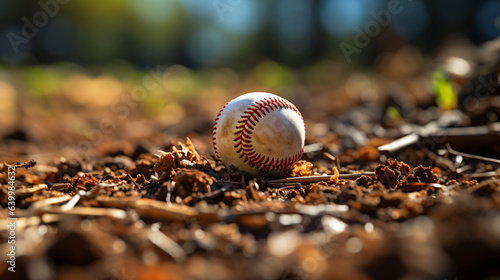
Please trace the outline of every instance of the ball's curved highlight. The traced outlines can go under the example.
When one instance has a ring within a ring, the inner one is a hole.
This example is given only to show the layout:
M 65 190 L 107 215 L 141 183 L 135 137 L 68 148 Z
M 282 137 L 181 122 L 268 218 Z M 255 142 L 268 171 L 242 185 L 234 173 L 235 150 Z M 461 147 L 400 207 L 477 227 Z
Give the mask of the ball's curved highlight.
M 267 172 L 278 172 L 288 168 L 302 156 L 305 142 L 305 126 L 302 116 L 296 107 L 287 100 L 274 94 L 263 92 L 252 92 L 240 96 L 227 103 L 221 110 L 216 118 L 213 129 L 213 144 L 216 156 L 227 166 L 231 165 L 255 175 L 261 170 Z

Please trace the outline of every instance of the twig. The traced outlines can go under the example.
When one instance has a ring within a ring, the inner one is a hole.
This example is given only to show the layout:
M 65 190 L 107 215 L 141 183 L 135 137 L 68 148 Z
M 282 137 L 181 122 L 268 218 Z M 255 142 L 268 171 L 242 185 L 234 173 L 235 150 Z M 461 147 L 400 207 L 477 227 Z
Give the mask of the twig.
M 420 137 L 417 133 L 413 133 L 402 137 L 387 144 L 378 147 L 378 151 L 381 152 L 385 152 L 392 153 L 396 151 L 401 150 L 402 148 L 410 146 L 418 142 L 418 141 Z
M 323 155 L 328 158 L 333 162 L 337 161 L 336 160 L 336 157 L 327 152 L 323 152 Z
M 306 145 L 304 148 L 304 152 L 305 154 L 309 153 L 313 153 L 321 151 L 324 147 L 323 144 L 319 143 L 314 143 L 312 144 Z
M 459 174 L 464 173 L 464 172 L 469 170 L 473 168 L 472 167 L 471 165 L 466 165 L 461 167 L 460 167 L 455 170 L 456 173 Z
M 20 168 L 24 168 L 26 169 L 34 167 L 36 165 L 36 161 L 32 159 L 28 162 L 22 163 L 18 162 L 15 164 L 7 164 L 6 162 L 0 163 L 0 173 L 5 173 L 9 171 L 10 171 L 9 167 Z
M 340 170 L 340 162 L 338 154 L 337 156 L 333 156 L 333 155 L 327 152 L 324 152 L 323 155 L 333 161 L 338 170 Z
M 76 195 L 72 197 L 69 201 L 60 207 L 61 210 L 64 211 L 68 211 L 74 208 L 74 207 L 79 201 L 81 197 L 81 195 L 80 194 L 76 194 Z
M 175 184 L 175 181 L 168 181 L 167 184 L 167 192 L 165 200 L 167 203 L 171 203 L 171 200 L 173 188 Z
M 127 212 L 121 209 L 106 208 L 84 207 L 75 207 L 65 211 L 64 207 L 54 206 L 45 206 L 40 208 L 36 210 L 37 215 L 48 214 L 61 214 L 81 216 L 96 216 L 94 217 L 104 216 L 113 217 L 119 219 L 125 219 L 127 216 Z
M 174 260 L 178 262 L 182 262 L 186 260 L 187 255 L 184 249 L 177 243 L 167 236 L 162 232 L 161 232 L 156 224 L 153 225 L 147 232 L 148 239 L 166 253 L 171 256 Z
M 458 127 L 444 128 L 436 126 L 429 125 L 415 129 L 416 131 L 410 134 L 397 139 L 390 143 L 378 147 L 379 152 L 392 154 L 402 149 L 413 145 L 421 141 L 429 139 L 432 140 L 437 138 L 440 139 L 446 139 L 447 142 L 454 142 L 459 143 L 477 141 L 479 136 L 484 142 L 493 142 L 498 143 L 500 140 L 500 122 L 482 126 Z
M 297 210 L 297 212 L 304 215 L 315 216 L 324 216 L 322 215 L 338 216 L 343 213 L 347 212 L 349 210 L 349 206 L 340 204 L 338 205 L 327 205 L 323 204 L 317 205 L 305 205 L 301 204 L 296 206 Z
M 457 151 L 453 150 L 449 144 L 446 144 L 446 147 L 448 151 L 448 153 L 467 158 L 475 159 L 477 160 L 484 161 L 496 164 L 500 164 L 500 160 L 486 157 L 470 154 Z
M 298 184 L 294 183 L 293 185 L 287 186 L 282 187 L 276 190 L 277 192 L 284 191 L 290 189 L 300 188 L 301 187 L 300 183 Z
M 102 206 L 122 209 L 131 208 L 136 210 L 140 217 L 157 218 L 171 220 L 177 220 L 182 221 L 194 217 L 197 213 L 197 211 L 191 207 L 179 205 L 174 203 L 168 203 L 160 201 L 148 199 L 138 199 L 133 198 L 127 199 L 123 198 L 97 197 L 95 200 Z
M 127 173 L 127 176 L 132 182 L 137 189 L 141 189 L 141 188 L 135 181 L 130 174 Z
M 31 204 L 29 208 L 27 209 L 32 213 L 36 213 L 38 209 L 40 209 L 46 206 L 56 204 L 62 203 L 70 200 L 73 197 L 70 195 L 63 195 L 63 196 L 47 198 L 47 199 L 37 201 Z
M 18 189 L 17 188 L 15 192 L 16 198 L 23 198 L 31 195 L 39 191 L 45 190 L 49 189 L 48 188 L 47 184 L 41 184 L 28 188 Z
M 319 175 L 317 176 L 295 177 L 288 178 L 282 179 L 270 180 L 269 182 L 270 184 L 281 183 L 301 183 L 303 184 L 312 183 L 329 180 L 334 175 Z M 339 179 L 356 179 L 362 176 L 373 176 L 376 174 L 373 172 L 363 172 L 365 173 L 349 174 L 339 174 Z
M 312 216 L 321 216 L 326 215 L 337 216 L 349 210 L 349 205 L 333 204 L 306 205 L 302 204 L 273 203 L 271 204 L 263 204 L 253 205 L 247 208 L 226 210 L 219 211 L 220 220 L 230 223 L 236 221 L 240 217 L 254 215 L 263 215 L 270 212 L 278 215 L 283 214 L 298 214 Z
M 495 171 L 489 171 L 487 172 L 477 173 L 463 174 L 463 177 L 468 178 L 474 179 L 487 178 L 496 177 L 500 176 L 500 174 Z

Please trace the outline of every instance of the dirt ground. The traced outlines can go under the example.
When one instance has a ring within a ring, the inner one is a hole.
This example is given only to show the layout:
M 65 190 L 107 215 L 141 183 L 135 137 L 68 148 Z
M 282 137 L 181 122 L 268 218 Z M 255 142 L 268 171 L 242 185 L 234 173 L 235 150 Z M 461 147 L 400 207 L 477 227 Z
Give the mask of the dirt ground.
M 3 112 L 10 112 L 2 121 L 0 196 L 1 279 L 419 279 L 500 279 L 500 58 L 500 40 L 474 49 L 469 59 L 458 58 L 449 50 L 432 58 L 421 57 L 412 49 L 404 49 L 380 60 L 374 71 L 346 73 L 328 61 L 311 70 L 316 80 L 302 79 L 280 88 L 254 72 L 239 76 L 227 69 L 196 72 L 179 66 L 170 67 L 157 92 L 151 91 L 147 97 L 138 95 L 141 82 L 128 83 L 114 74 L 95 76 L 74 72 L 61 76 L 60 86 L 51 96 L 19 94 L 9 102 L 8 90 L 23 92 L 24 70 L 12 69 L 10 83 L 2 82 L 5 98 Z M 307 131 L 305 153 L 293 167 L 280 174 L 252 176 L 215 160 L 211 139 L 213 119 L 226 102 L 242 93 L 261 90 L 278 93 L 296 105 L 304 117 Z M 11 246 L 15 246 L 15 263 L 9 263 Z M 316 182 L 307 180 L 319 175 L 329 175 Z M 279 67 L 271 63 L 257 71 Z M 160 91 L 167 85 L 168 98 Z M 47 73 L 56 73 L 61 69 L 46 69 Z M 16 273 L 7 270 L 14 265 Z

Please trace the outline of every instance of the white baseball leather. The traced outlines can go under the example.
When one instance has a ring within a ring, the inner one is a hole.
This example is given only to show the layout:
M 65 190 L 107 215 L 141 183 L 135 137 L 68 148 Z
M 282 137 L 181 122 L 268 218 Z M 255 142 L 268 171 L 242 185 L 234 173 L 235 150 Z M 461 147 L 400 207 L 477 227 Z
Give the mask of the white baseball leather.
M 305 127 L 303 119 L 297 108 L 287 100 L 271 93 L 259 92 L 252 92 L 240 96 L 227 103 L 220 111 L 215 121 L 213 129 L 213 144 L 216 155 L 226 166 L 233 165 L 252 174 L 257 174 L 260 169 L 269 172 L 281 171 L 289 167 L 302 156 L 305 139 Z

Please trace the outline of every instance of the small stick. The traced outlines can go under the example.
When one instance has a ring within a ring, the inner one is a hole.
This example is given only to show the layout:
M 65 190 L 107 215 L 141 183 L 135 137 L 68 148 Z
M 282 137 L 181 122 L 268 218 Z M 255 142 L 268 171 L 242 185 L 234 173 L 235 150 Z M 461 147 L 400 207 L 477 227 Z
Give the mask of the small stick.
M 97 217 L 104 216 L 113 217 L 119 219 L 125 219 L 127 216 L 127 212 L 121 209 L 107 208 L 85 207 L 76 207 L 69 209 L 63 209 L 63 207 L 55 206 L 47 206 L 49 205 L 36 209 L 36 213 L 39 215 L 46 214 L 63 214 L 81 216 L 92 216 Z
M 277 188 L 277 192 L 284 191 L 290 189 L 300 188 L 301 187 L 300 182 L 298 185 L 294 185 L 296 184 L 289 186 L 282 187 L 278 189 Z
M 433 138 L 443 138 L 450 142 L 466 143 L 476 141 L 481 137 L 483 142 L 492 142 L 497 143 L 500 139 L 500 121 L 489 125 L 477 126 L 441 128 L 429 125 L 415 129 L 413 133 L 401 137 L 387 144 L 378 147 L 379 152 L 392 154 L 404 148 L 412 146 L 420 141 L 429 139 L 433 141 Z
M 466 153 L 461 152 L 453 150 L 449 144 L 446 144 L 446 147 L 448 151 L 448 153 L 468 158 L 484 161 L 496 164 L 500 164 L 500 160 L 487 157 L 480 156 Z
M 294 177 L 274 180 L 270 180 L 269 183 L 273 184 L 278 183 L 301 183 L 303 184 L 312 183 L 329 180 L 334 175 L 320 175 L 316 176 L 296 177 Z M 339 174 L 339 179 L 356 179 L 362 176 L 373 176 L 376 174 L 373 172 L 363 172 L 365 173 L 349 174 Z
M 323 155 L 330 159 L 332 162 L 336 162 L 336 157 L 327 152 L 323 152 Z
M 327 157 L 334 162 L 334 163 L 338 170 L 340 170 L 340 163 L 339 156 L 334 156 L 327 152 L 324 152 L 323 155 Z
M 475 179 L 486 178 L 488 178 L 500 176 L 500 174 L 495 171 L 489 171 L 487 172 L 477 173 L 463 174 L 463 177 Z
M 150 241 L 157 246 L 166 253 L 172 257 L 175 261 L 179 262 L 183 262 L 187 259 L 187 255 L 184 249 L 176 242 L 159 230 L 158 226 L 154 225 L 147 231 L 147 236 Z
M 47 184 L 40 184 L 29 188 L 17 189 L 16 188 L 15 194 L 16 198 L 23 198 L 33 194 L 39 191 L 45 190 L 49 189 L 48 188 Z
M 137 189 L 141 189 L 141 188 L 135 181 L 130 174 L 127 173 L 128 178 L 129 178 Z
M 8 164 L 4 161 L 3 163 L 0 163 L 0 173 L 6 173 L 12 170 L 8 167 L 19 168 L 26 168 L 24 169 L 32 168 L 37 164 L 35 160 L 34 161 L 33 159 L 28 162 L 22 163 L 18 162 L 15 164 L 11 164 L 13 165 Z
M 28 209 L 31 213 L 36 213 L 38 209 L 50 205 L 62 203 L 70 200 L 73 197 L 70 195 L 62 195 L 64 196 L 52 197 L 37 201 L 32 203 Z
M 465 165 L 465 166 L 457 168 L 455 171 L 456 173 L 460 174 L 473 168 L 472 167 L 471 165 Z
M 304 148 L 304 152 L 305 154 L 310 153 L 318 152 L 322 150 L 324 148 L 322 143 L 314 143 L 312 144 L 306 145 Z
M 171 203 L 171 200 L 173 188 L 175 184 L 175 182 L 173 181 L 168 181 L 167 184 L 167 192 L 165 201 L 168 203 Z
M 64 211 L 68 211 L 74 208 L 74 207 L 79 201 L 81 197 L 81 195 L 80 194 L 76 194 L 76 195 L 72 197 L 69 201 L 60 207 L 60 210 Z
M 381 152 L 385 152 L 392 153 L 401 149 L 405 147 L 407 147 L 417 143 L 420 138 L 420 136 L 415 133 L 414 133 L 407 135 L 382 146 L 378 147 L 378 151 Z

